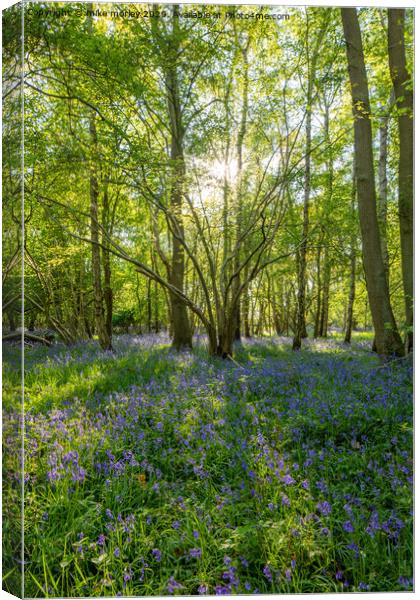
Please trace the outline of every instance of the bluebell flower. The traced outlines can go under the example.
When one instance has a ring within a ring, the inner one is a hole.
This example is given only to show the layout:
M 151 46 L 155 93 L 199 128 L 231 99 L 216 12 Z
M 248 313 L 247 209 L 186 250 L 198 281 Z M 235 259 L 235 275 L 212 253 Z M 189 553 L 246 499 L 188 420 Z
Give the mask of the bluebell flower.
M 269 582 L 272 582 L 273 579 L 271 571 L 268 565 L 265 565 L 263 569 L 263 573 L 265 577 L 266 577 Z
M 324 501 L 317 504 L 317 507 L 319 511 L 322 515 L 327 516 L 332 512 L 331 506 L 328 501 Z
M 352 521 L 347 521 L 343 523 L 343 527 L 344 531 L 348 533 L 352 533 L 354 532 L 354 528 L 351 522 Z
M 170 594 L 172 594 L 176 591 L 174 590 L 180 589 L 184 587 L 180 583 L 175 580 L 173 576 L 172 575 L 167 584 L 167 589 Z
M 161 560 L 161 551 L 158 549 L 153 549 L 152 551 L 152 555 L 156 562 L 160 562 Z

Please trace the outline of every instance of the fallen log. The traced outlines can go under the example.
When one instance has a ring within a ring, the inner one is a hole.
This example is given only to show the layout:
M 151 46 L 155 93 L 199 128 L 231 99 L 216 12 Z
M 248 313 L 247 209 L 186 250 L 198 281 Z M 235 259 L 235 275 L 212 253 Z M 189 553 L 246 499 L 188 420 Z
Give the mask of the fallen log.
M 51 346 L 52 342 L 46 338 L 42 337 L 29 333 L 25 332 L 24 335 L 24 339 L 30 341 L 40 343 L 47 346 Z M 15 333 L 10 333 L 2 337 L 2 341 L 11 341 L 21 339 L 23 333 L 19 332 L 13 332 Z

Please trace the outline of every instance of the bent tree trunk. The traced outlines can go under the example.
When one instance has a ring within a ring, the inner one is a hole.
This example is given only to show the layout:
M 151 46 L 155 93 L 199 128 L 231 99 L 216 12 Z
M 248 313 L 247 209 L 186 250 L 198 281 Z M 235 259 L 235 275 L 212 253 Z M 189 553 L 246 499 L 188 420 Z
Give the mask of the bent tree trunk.
M 405 352 L 399 335 L 390 302 L 389 290 L 382 257 L 379 229 L 376 210 L 376 194 L 375 189 L 369 95 L 360 28 L 356 8 L 342 8 L 341 13 L 345 39 L 354 117 L 354 142 L 357 194 L 362 243 L 362 253 L 370 308 L 374 326 L 377 351 L 380 355 L 387 356 L 395 355 L 402 356 Z
M 405 13 L 404 9 L 388 9 L 388 44 L 389 64 L 394 90 L 398 112 L 399 152 L 398 196 L 402 270 L 405 301 L 406 324 L 408 328 L 407 343 L 409 352 L 412 348 L 413 342 L 412 326 L 413 322 L 413 95 L 410 78 L 406 65 L 404 38 L 404 21 Z

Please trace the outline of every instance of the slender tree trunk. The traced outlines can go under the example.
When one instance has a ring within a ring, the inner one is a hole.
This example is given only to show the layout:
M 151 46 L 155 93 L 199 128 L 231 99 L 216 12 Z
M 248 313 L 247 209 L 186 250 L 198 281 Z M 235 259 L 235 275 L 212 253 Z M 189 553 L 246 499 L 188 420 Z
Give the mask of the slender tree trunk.
M 243 296 L 242 309 L 244 329 L 244 335 L 246 339 L 251 337 L 250 325 L 249 320 L 249 290 L 247 285 L 243 292 Z M 249 274 L 248 265 L 247 265 L 244 270 L 245 279 L 247 279 Z
M 158 284 L 155 280 L 154 285 L 154 309 L 155 313 L 154 318 L 154 329 L 155 333 L 159 333 L 160 329 L 159 314 L 159 307 L 158 288 Z
M 333 181 L 334 177 L 333 168 L 333 159 L 330 135 L 330 106 L 324 94 L 325 113 L 324 120 L 324 128 L 325 140 L 327 145 L 326 152 L 326 170 L 327 174 L 326 185 L 326 203 L 327 211 L 326 218 L 328 223 L 329 215 L 329 210 L 332 205 L 333 195 Z M 320 335 L 322 337 L 327 337 L 328 333 L 329 303 L 329 295 L 331 271 L 331 262 L 328 236 L 326 235 L 324 255 L 324 262 L 322 292 Z
M 331 266 L 329 254 L 329 249 L 327 244 L 325 248 L 324 261 L 324 270 L 323 274 L 322 295 L 321 312 L 320 327 L 320 337 L 327 337 L 328 331 L 329 300 L 330 277 L 331 273 Z
M 405 301 L 406 323 L 408 328 L 407 343 L 408 352 L 412 350 L 413 344 L 413 335 L 412 331 L 413 321 L 413 96 L 411 79 L 407 70 L 404 39 L 404 27 L 405 9 L 388 9 L 388 43 L 389 65 L 398 111 L 399 151 L 399 168 L 398 179 L 399 191 L 398 196 L 402 270 Z
M 310 156 L 312 141 L 312 107 L 317 61 L 320 47 L 325 30 L 323 28 L 319 30 L 312 56 L 310 60 L 308 75 L 308 82 L 306 98 L 306 119 L 305 128 L 306 132 L 305 153 L 304 197 L 302 233 L 302 240 L 297 259 L 298 289 L 298 297 L 297 320 L 295 333 L 293 341 L 293 349 L 298 351 L 301 347 L 301 339 L 307 337 L 306 324 L 306 273 L 308 234 L 309 232 L 309 209 L 311 182 L 311 156 Z
M 378 179 L 378 221 L 380 233 L 382 255 L 386 277 L 389 285 L 389 259 L 387 239 L 387 185 L 388 187 L 387 177 L 388 143 L 389 114 L 391 109 L 393 98 L 392 94 L 385 114 L 380 118 L 379 141 Z
M 113 294 L 111 282 L 111 269 L 110 254 L 107 241 L 106 236 L 102 236 L 102 259 L 104 278 L 103 292 L 105 307 L 105 327 L 110 340 L 112 339 L 112 327 L 113 305 Z M 108 186 L 107 181 L 105 184 L 103 196 L 103 221 L 102 225 L 107 232 L 109 232 L 109 209 Z
M 278 289 L 275 284 L 275 277 L 272 280 L 272 287 L 273 291 L 272 298 L 272 306 L 273 322 L 274 328 L 276 335 L 280 336 L 282 333 L 282 326 L 281 317 L 278 308 L 279 303 L 283 300 L 283 282 L 284 281 L 280 280 Z
M 249 80 L 248 76 L 249 66 L 247 56 L 249 40 L 246 47 L 241 49 L 243 64 L 243 81 L 242 100 L 241 117 L 237 140 L 237 175 L 236 198 L 235 215 L 236 219 L 235 228 L 235 236 L 236 252 L 234 262 L 234 271 L 238 273 L 236 276 L 232 286 L 232 297 L 236 297 L 241 284 L 241 278 L 239 273 L 239 269 L 241 260 L 241 245 L 239 241 L 242 231 L 242 226 L 243 212 L 242 208 L 243 198 L 243 146 L 247 128 L 248 108 L 248 100 Z M 233 309 L 234 329 L 234 339 L 238 342 L 241 338 L 240 298 Z
M 345 335 L 344 342 L 350 344 L 351 340 L 353 321 L 353 312 L 355 296 L 356 280 L 356 231 L 352 228 L 350 259 L 350 280 L 348 300 L 347 311 L 347 315 Z M 351 217 L 352 223 L 354 223 L 355 211 L 356 195 L 355 164 L 353 167 L 353 179 L 351 201 Z
M 82 258 L 79 263 L 77 272 L 76 291 L 76 303 L 75 310 L 77 322 L 78 336 L 83 339 L 88 337 L 86 326 L 85 307 L 85 301 L 83 288 L 84 280 L 84 259 Z
M 172 254 L 169 282 L 179 290 L 184 291 L 185 255 L 182 241 L 184 237 L 184 229 L 182 221 L 182 201 L 185 176 L 185 163 L 183 146 L 184 132 L 181 109 L 178 76 L 176 63 L 180 42 L 179 26 L 176 12 L 177 6 L 172 6 L 172 32 L 170 54 L 170 64 L 166 70 L 166 80 L 167 102 L 171 139 L 171 147 L 170 154 L 172 170 L 172 176 L 170 198 L 170 202 L 172 222 Z M 171 293 L 171 311 L 173 331 L 173 345 L 177 350 L 192 347 L 192 334 L 186 304 L 175 295 Z
M 152 301 L 151 292 L 152 280 L 148 278 L 147 281 L 147 329 L 148 333 L 152 333 Z
M 344 341 L 350 344 L 351 340 L 352 329 L 353 321 L 353 311 L 355 295 L 355 285 L 356 263 L 356 256 L 355 251 L 352 250 L 350 262 L 350 281 L 348 301 L 347 315 L 346 324 L 346 328 Z
M 292 291 L 289 286 L 289 288 L 286 293 L 285 310 L 285 335 L 289 337 L 289 333 L 291 326 L 291 322 L 290 324 L 291 316 L 290 317 L 291 310 L 290 306 L 291 302 L 291 297 Z
M 341 12 L 345 38 L 353 106 L 357 194 L 362 243 L 363 260 L 370 306 L 375 332 L 377 350 L 379 354 L 385 356 L 396 355 L 400 356 L 404 354 L 404 348 L 396 324 L 390 302 L 389 290 L 382 258 L 379 229 L 376 210 L 376 199 L 372 147 L 372 134 L 370 118 L 370 108 L 367 77 L 365 67 L 361 35 L 356 8 L 342 8 Z
M 90 169 L 90 228 L 92 244 L 91 246 L 92 260 L 92 271 L 94 295 L 95 326 L 101 348 L 104 350 L 112 350 L 112 343 L 106 327 L 104 314 L 103 299 L 101 276 L 101 261 L 99 241 L 99 219 L 98 212 L 99 189 L 95 161 L 97 158 L 97 135 L 95 119 L 95 115 L 93 112 L 90 118 L 90 134 L 92 150 L 92 163 Z
M 301 340 L 307 336 L 306 327 L 306 268 L 307 240 L 309 229 L 309 209 L 310 187 L 310 159 L 311 137 L 311 118 L 312 112 L 309 100 L 307 109 L 306 124 L 305 168 L 304 198 L 302 236 L 302 241 L 297 258 L 298 282 L 298 302 L 296 332 L 293 341 L 293 349 L 298 351 L 301 347 Z M 308 98 L 312 98 L 313 80 L 310 73 L 308 88 Z
M 320 333 L 320 327 L 321 305 L 322 286 L 321 279 L 321 240 L 319 240 L 317 251 L 316 266 L 317 284 L 316 307 L 314 325 L 314 332 L 313 337 L 315 338 L 319 337 Z
M 14 311 L 15 310 L 11 309 L 10 310 L 6 312 L 8 318 L 9 324 L 9 332 L 11 332 L 12 333 L 16 331 L 16 323 Z

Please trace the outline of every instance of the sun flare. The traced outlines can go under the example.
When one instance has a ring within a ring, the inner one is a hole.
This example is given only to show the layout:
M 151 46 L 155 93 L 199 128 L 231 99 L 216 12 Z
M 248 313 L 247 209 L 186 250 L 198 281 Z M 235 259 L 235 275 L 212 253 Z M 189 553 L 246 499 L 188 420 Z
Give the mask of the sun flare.
M 216 160 L 210 163 L 208 170 L 210 176 L 217 179 L 222 180 L 226 177 L 230 181 L 234 181 L 238 174 L 238 161 L 235 159 L 231 159 L 226 162 L 224 161 Z

